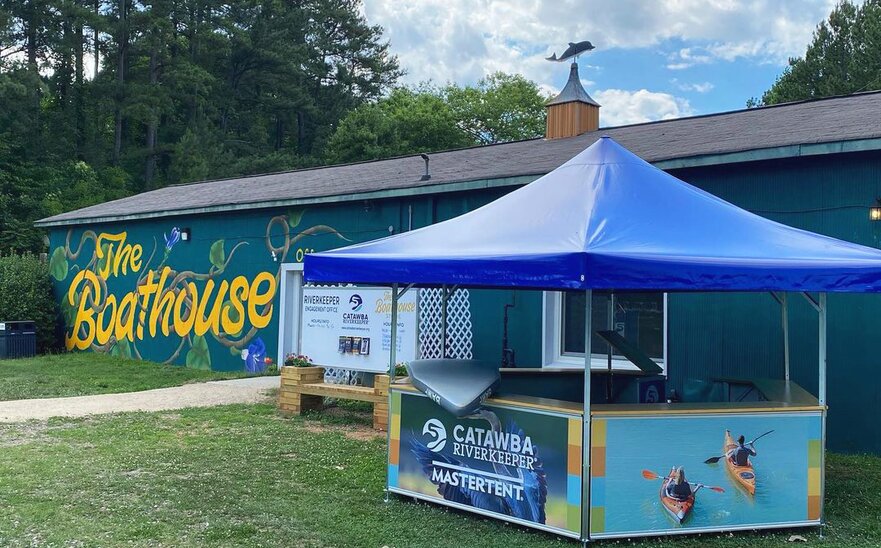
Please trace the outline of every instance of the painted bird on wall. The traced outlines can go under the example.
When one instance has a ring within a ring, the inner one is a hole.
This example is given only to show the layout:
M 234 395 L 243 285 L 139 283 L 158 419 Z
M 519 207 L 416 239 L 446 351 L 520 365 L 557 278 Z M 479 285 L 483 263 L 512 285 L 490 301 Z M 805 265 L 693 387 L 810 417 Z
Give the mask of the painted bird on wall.
M 582 41 L 577 43 L 569 42 L 568 44 L 568 48 L 562 53 L 560 57 L 557 57 L 555 51 L 551 57 L 546 58 L 547 61 L 560 62 L 564 61 L 588 51 L 595 49 L 595 48 L 590 41 Z
M 493 463 L 494 474 L 507 477 L 522 483 L 523 495 L 521 500 L 510 496 L 498 496 L 471 489 L 461 485 L 455 486 L 447 483 L 435 481 L 439 494 L 447 500 L 537 523 L 544 524 L 546 520 L 545 506 L 547 499 L 547 479 L 541 461 L 536 459 L 531 470 L 515 467 L 513 471 L 505 465 Z M 413 437 L 410 441 L 410 449 L 417 459 L 427 477 L 432 478 L 433 462 L 440 462 L 457 467 L 463 467 L 462 463 L 445 452 L 433 451 Z M 486 410 L 480 410 L 472 417 L 485 419 L 489 423 L 493 432 L 498 433 L 502 431 L 501 423 L 496 414 Z M 525 437 L 524 431 L 512 422 L 507 429 L 509 433 Z

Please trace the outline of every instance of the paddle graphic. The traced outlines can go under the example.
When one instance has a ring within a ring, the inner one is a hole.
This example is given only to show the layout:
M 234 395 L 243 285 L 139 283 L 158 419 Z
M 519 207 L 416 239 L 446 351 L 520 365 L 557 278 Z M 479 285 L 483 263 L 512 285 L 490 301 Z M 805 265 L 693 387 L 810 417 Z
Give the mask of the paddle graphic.
M 642 470 L 642 475 L 645 479 L 649 480 L 666 479 L 668 476 L 663 476 L 651 471 L 647 470 Z M 711 486 L 700 483 L 693 484 L 696 486 L 695 493 L 697 489 L 704 488 L 720 493 L 724 493 L 725 491 L 723 488 L 715 486 Z
M 704 461 L 707 464 L 712 464 L 716 463 L 720 460 L 727 457 L 727 453 L 726 455 L 712 457 Z M 765 436 L 774 432 L 774 430 L 766 432 L 757 437 L 750 441 L 744 444 L 743 446 L 752 445 L 759 439 Z

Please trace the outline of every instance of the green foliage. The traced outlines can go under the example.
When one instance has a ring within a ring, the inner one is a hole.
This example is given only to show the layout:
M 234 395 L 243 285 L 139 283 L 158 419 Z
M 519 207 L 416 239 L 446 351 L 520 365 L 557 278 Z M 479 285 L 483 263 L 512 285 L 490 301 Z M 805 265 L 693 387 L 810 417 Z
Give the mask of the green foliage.
M 328 161 L 335 163 L 375 159 L 474 145 L 474 141 L 458 127 L 453 111 L 446 102 L 440 90 L 426 87 L 417 90 L 401 88 L 393 90 L 389 96 L 374 103 L 364 105 L 354 110 L 341 121 L 337 130 L 329 140 L 327 148 Z
M 345 116 L 328 142 L 327 159 L 331 162 L 348 162 L 368 160 L 463 147 L 539 137 L 543 135 L 545 127 L 545 100 L 536 84 L 518 75 L 496 73 L 478 82 L 476 86 L 460 87 L 452 84 L 442 88 L 425 85 L 415 89 L 399 88 L 377 102 L 363 105 Z
M 844 0 L 835 7 L 827 20 L 820 23 L 814 33 L 813 39 L 804 56 L 790 59 L 789 64 L 770 89 L 763 93 L 761 104 L 772 104 L 876 90 L 881 89 L 881 0 L 867 0 L 859 7 L 848 0 Z M 758 101 L 751 99 L 747 106 L 757 106 Z
M 198 370 L 184 367 L 159 364 L 141 360 L 129 360 L 97 353 L 83 352 L 39 356 L 35 358 L 0 361 L 0 401 L 23 399 L 76 396 L 136 391 L 175 386 L 198 381 L 220 380 L 245 376 L 245 372 L 219 372 Z
M 547 98 L 542 96 L 537 84 L 519 75 L 511 75 L 497 72 L 479 81 L 476 86 L 459 87 L 454 85 L 445 87 L 445 96 L 460 127 L 479 144 L 488 144 L 540 137 L 544 135 L 546 119 L 545 103 Z
M 211 363 L 210 352 L 207 341 L 204 336 L 198 335 L 192 337 L 192 345 L 186 356 L 186 366 L 194 369 L 211 370 Z
M 285 357 L 283 365 L 287 367 L 311 367 L 315 365 L 308 356 L 290 353 Z
M 113 346 L 110 351 L 111 356 L 129 359 L 133 359 L 132 349 L 132 345 L 128 339 L 123 338 L 123 339 L 117 341 Z
M 305 212 L 305 208 L 295 208 L 288 211 L 287 217 L 289 226 L 293 228 L 297 227 L 300 223 Z
M 38 351 L 46 351 L 55 348 L 58 308 L 49 275 L 49 266 L 34 255 L 9 255 L 0 257 L 0 321 L 12 321 L 31 320 L 36 322 Z
M 69 269 L 69 267 L 64 247 L 59 246 L 52 252 L 49 264 L 49 274 L 58 281 L 63 281 L 67 276 Z
M 43 232 L 32 227 L 34 220 L 170 184 L 316 165 L 323 158 L 325 143 L 341 117 L 360 105 L 378 98 L 394 85 L 401 72 L 382 37 L 382 28 L 367 23 L 359 0 L 315 0 L 308 2 L 237 0 L 220 4 L 204 0 L 97 0 L 90 2 L 63 0 L 40 0 L 24 2 L 0 1 L 0 151 L 0 250 L 44 252 Z
M 224 245 L 224 240 L 220 239 L 212 243 L 212 244 L 209 250 L 209 260 L 214 267 L 218 269 L 223 269 L 226 259 Z

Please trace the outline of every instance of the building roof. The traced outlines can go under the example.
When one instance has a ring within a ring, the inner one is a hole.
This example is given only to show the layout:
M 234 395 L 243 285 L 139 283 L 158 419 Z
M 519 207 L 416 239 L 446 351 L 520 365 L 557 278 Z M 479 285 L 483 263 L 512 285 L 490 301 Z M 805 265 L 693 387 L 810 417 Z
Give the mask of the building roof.
M 417 155 L 366 162 L 171 186 L 53 216 L 36 222 L 37 226 L 56 226 L 234 210 L 249 207 L 268 207 L 388 197 L 517 184 L 522 184 L 553 170 L 607 134 L 642 158 L 663 169 L 840 152 L 881 149 L 881 91 L 625 126 L 603 128 L 574 137 L 554 140 L 536 139 L 431 153 L 431 179 L 423 181 L 424 161 Z
M 577 62 L 573 62 L 570 67 L 570 73 L 567 82 L 564 87 L 558 95 L 546 102 L 547 106 L 572 102 L 582 102 L 599 107 L 600 105 L 591 98 L 581 83 L 579 75 Z

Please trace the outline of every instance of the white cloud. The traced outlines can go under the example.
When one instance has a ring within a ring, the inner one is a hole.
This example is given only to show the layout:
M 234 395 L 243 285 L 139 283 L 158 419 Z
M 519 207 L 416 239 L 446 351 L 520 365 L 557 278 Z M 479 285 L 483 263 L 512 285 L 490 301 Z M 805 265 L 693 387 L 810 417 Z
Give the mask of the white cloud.
M 540 83 L 549 84 L 556 66 L 542 59 L 553 51 L 561 51 L 568 40 L 589 39 L 600 49 L 654 47 L 669 38 L 684 41 L 687 46 L 675 52 L 661 52 L 669 57 L 668 68 L 674 70 L 711 62 L 746 57 L 762 62 L 784 63 L 787 57 L 802 53 L 817 23 L 828 15 L 837 0 L 590 0 L 556 0 L 552 2 L 539 0 L 365 0 L 364 11 L 370 22 L 384 27 L 393 49 L 409 72 L 405 80 L 411 83 L 428 80 L 470 83 L 493 71 L 518 72 Z
M 675 52 L 671 53 L 668 57 L 672 62 L 666 65 L 669 70 L 682 70 L 696 65 L 712 63 L 715 58 L 707 53 L 701 53 L 702 49 L 695 47 L 689 47 L 687 48 L 682 48 Z
M 694 83 L 680 82 L 677 78 L 673 78 L 669 82 L 682 91 L 687 91 L 701 93 L 706 93 L 715 88 L 714 84 L 710 82 Z
M 593 94 L 594 98 L 602 105 L 601 114 L 602 125 L 606 127 L 677 118 L 695 114 L 687 100 L 667 93 L 655 92 L 644 89 L 633 91 L 617 89 L 596 90 Z
M 440 83 L 470 84 L 495 71 L 518 73 L 538 83 L 541 90 L 551 95 L 558 93 L 565 67 L 543 60 L 553 52 L 561 53 L 569 40 L 589 39 L 599 49 L 639 49 L 641 55 L 656 49 L 659 63 L 674 71 L 744 58 L 751 62 L 783 65 L 788 57 L 802 54 L 817 23 L 825 18 L 838 0 L 546 0 L 364 0 L 363 10 L 370 23 L 383 26 L 392 50 L 408 73 L 402 82 L 412 84 L 429 80 Z M 590 92 L 602 105 L 602 125 L 615 125 L 678 117 L 695 113 L 687 100 L 672 94 L 646 90 L 603 89 Z M 581 62 L 581 74 L 596 82 L 583 81 L 587 89 L 615 85 L 603 79 L 611 67 L 587 65 L 597 58 L 588 56 Z M 711 82 L 679 83 L 676 89 L 694 93 L 708 93 L 714 88 Z M 644 85 L 648 88 L 654 84 L 648 80 Z

